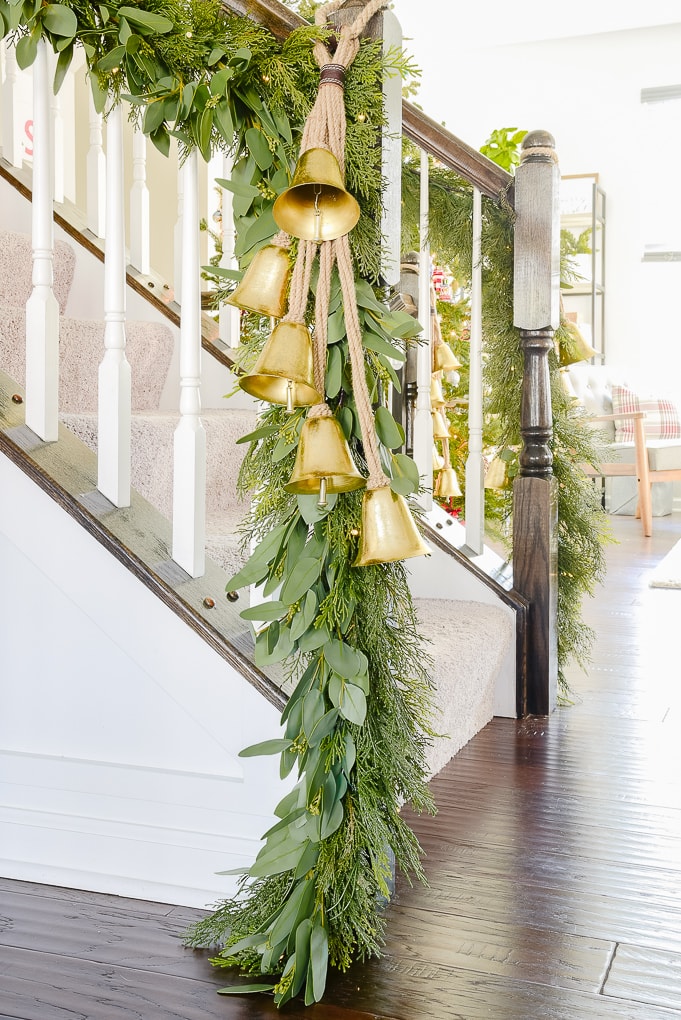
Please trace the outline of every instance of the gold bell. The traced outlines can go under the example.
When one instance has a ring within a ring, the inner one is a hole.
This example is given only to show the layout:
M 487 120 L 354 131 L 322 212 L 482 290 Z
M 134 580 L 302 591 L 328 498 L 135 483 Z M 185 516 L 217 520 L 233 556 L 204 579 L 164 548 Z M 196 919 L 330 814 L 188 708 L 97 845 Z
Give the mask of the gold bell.
M 266 245 L 256 253 L 246 271 L 243 278 L 226 302 L 237 307 L 279 319 L 285 314 L 287 306 L 287 296 L 290 272 L 288 249 L 275 245 Z
M 491 462 L 485 474 L 484 483 L 484 488 L 489 489 L 501 489 L 507 487 L 507 469 L 506 464 L 500 457 L 496 456 Z
M 431 407 L 437 409 L 445 406 L 446 402 L 444 397 L 440 380 L 434 376 L 431 376 L 430 399 Z
M 314 417 L 306 420 L 301 431 L 294 468 L 290 480 L 284 487 L 286 491 L 299 494 L 319 494 L 318 506 L 323 509 L 327 504 L 326 493 L 346 492 L 360 488 L 366 484 L 366 480 L 356 468 L 340 424 L 335 417 Z
M 310 334 L 304 323 L 280 322 L 274 329 L 251 372 L 239 379 L 239 386 L 254 397 L 276 404 L 284 404 L 290 412 L 297 406 L 313 405 L 322 401 L 322 397 L 314 387 L 313 355 Z
M 567 331 L 570 335 L 570 343 L 559 345 L 559 362 L 561 367 L 566 367 L 570 365 L 589 360 L 598 354 L 598 353 L 586 340 L 576 324 L 568 320 L 564 320 L 561 324 Z
M 442 371 L 447 372 L 461 368 L 461 364 L 457 359 L 447 343 L 443 342 L 435 346 L 433 360 L 433 372 Z
M 277 198 L 273 207 L 274 219 L 278 226 L 292 236 L 317 242 L 332 240 L 348 233 L 356 224 L 360 215 L 360 208 L 355 198 L 346 191 L 340 167 L 336 158 L 329 150 L 321 148 L 311 148 L 300 156 L 290 187 Z
M 450 435 L 449 429 L 446 423 L 445 418 L 442 412 L 438 410 L 432 412 L 433 428 L 433 435 L 434 439 L 448 439 Z
M 444 467 L 445 463 L 445 457 L 440 453 L 436 444 L 433 444 L 433 452 L 432 457 L 433 467 L 433 471 L 437 471 Z
M 434 491 L 434 495 L 440 498 L 461 497 L 462 493 L 457 478 L 456 473 L 452 467 L 444 468 L 438 474 Z
M 430 550 L 422 540 L 405 499 L 392 491 L 388 485 L 379 488 L 368 490 L 363 497 L 360 548 L 353 565 L 356 567 L 396 561 L 421 555 L 430 555 Z

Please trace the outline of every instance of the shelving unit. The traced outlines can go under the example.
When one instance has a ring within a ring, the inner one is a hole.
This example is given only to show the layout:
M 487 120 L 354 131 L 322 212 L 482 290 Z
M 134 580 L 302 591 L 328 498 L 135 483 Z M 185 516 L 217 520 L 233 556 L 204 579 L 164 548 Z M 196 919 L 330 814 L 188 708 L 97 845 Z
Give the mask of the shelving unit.
M 590 230 L 590 254 L 573 256 L 584 279 L 573 283 L 569 289 L 560 288 L 565 311 L 571 317 L 576 316 L 577 324 L 587 340 L 597 350 L 601 362 L 605 354 L 605 252 L 606 194 L 598 182 L 598 175 L 569 175 L 561 178 L 561 230 L 568 230 L 576 238 L 586 230 Z

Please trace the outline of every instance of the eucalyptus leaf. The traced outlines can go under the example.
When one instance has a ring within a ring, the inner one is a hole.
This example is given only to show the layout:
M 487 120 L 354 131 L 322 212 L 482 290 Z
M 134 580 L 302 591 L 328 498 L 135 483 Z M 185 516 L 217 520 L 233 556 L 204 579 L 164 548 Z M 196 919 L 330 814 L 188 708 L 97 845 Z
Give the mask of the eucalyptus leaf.
M 327 502 L 325 507 L 319 508 L 319 496 L 315 494 L 306 495 L 302 494 L 297 494 L 297 503 L 302 518 L 308 524 L 314 524 L 326 517 L 333 509 L 339 495 L 335 493 L 327 493 Z
M 168 18 L 162 15 L 147 11 L 134 7 L 123 6 L 118 9 L 118 16 L 124 18 L 143 29 L 147 29 L 150 33 L 163 35 L 171 31 L 174 27 L 174 23 Z
M 264 841 L 274 834 L 283 829 L 287 828 L 300 818 L 304 817 L 307 813 L 306 807 L 299 807 L 287 814 L 283 818 L 269 829 L 262 837 Z
M 279 619 L 287 613 L 289 607 L 278 601 L 267 601 L 257 605 L 249 607 L 240 613 L 241 619 L 252 621 L 271 621 Z
M 271 208 L 267 208 L 248 229 L 244 235 L 239 235 L 235 249 L 235 255 L 238 257 L 245 254 L 250 251 L 253 247 L 271 239 L 278 230 L 277 226 L 274 220 Z
M 69 44 L 68 47 L 63 49 L 59 54 L 56 67 L 53 88 L 55 96 L 60 89 L 71 64 L 74 53 L 74 48 L 72 44 Z
M 314 627 L 307 631 L 298 641 L 298 647 L 300 651 L 306 652 L 310 652 L 319 648 L 327 642 L 329 638 L 329 632 L 325 625 L 318 627 Z
M 53 35 L 66 37 L 72 40 L 78 31 L 78 21 L 76 15 L 72 9 L 62 4 L 45 4 L 41 9 L 41 17 L 44 27 Z
M 289 605 L 299 601 L 306 592 L 310 589 L 321 573 L 322 560 L 305 556 L 298 561 L 282 586 L 280 595 L 281 601 Z
M 278 845 L 269 852 L 266 844 L 259 854 L 249 871 L 251 877 L 260 877 L 271 876 L 295 869 L 306 851 L 308 843 L 290 845 Z
M 96 71 L 103 73 L 111 71 L 119 67 L 121 62 L 124 58 L 126 50 L 122 45 L 114 48 L 101 58 L 95 66 Z
M 363 335 L 363 343 L 366 348 L 394 360 L 403 363 L 406 359 L 406 354 L 400 349 L 396 347 L 375 333 L 366 331 Z
M 291 741 L 283 738 L 276 738 L 255 744 L 241 750 L 238 756 L 243 758 L 250 757 L 271 755 L 280 753 L 291 746 Z
M 326 840 L 339 828 L 342 823 L 344 815 L 343 805 L 340 801 L 336 801 L 328 813 L 324 812 L 322 816 L 321 825 L 321 840 Z
M 220 134 L 228 145 L 232 145 L 235 131 L 233 118 L 230 106 L 228 100 L 222 100 L 213 108 L 214 118 L 214 124 Z
M 91 71 L 87 73 L 90 81 L 93 100 L 93 104 L 97 113 L 102 114 L 105 110 L 108 98 L 108 92 L 101 88 L 97 74 Z
M 313 747 L 318 746 L 324 738 L 332 732 L 336 724 L 338 717 L 338 709 L 334 708 L 324 714 L 314 726 L 308 737 L 309 746 Z
M 150 134 L 157 130 L 163 123 L 165 119 L 165 107 L 164 102 L 157 100 L 150 103 L 146 108 L 143 125 L 143 130 L 145 134 Z
M 340 639 L 331 639 L 324 648 L 324 655 L 330 667 L 340 676 L 349 680 L 356 676 L 360 671 L 362 664 L 354 649 Z
M 412 495 L 417 491 L 418 487 L 415 487 L 411 481 L 407 478 L 398 476 L 391 479 L 390 483 L 390 487 L 392 491 L 401 496 L 406 497 Z
M 379 302 L 370 284 L 366 280 L 360 279 L 356 281 L 356 289 L 357 303 L 360 308 L 369 309 L 378 313 L 384 317 L 388 312 L 386 306 Z
M 304 844 L 304 849 L 294 873 L 294 879 L 302 878 L 316 865 L 319 854 L 319 845 L 311 842 Z
M 300 991 L 306 979 L 308 965 L 310 957 L 310 939 L 313 925 L 310 918 L 304 918 L 297 927 L 295 933 L 295 974 L 293 984 L 291 991 L 293 996 L 297 995 Z
M 328 967 L 328 936 L 325 928 L 320 924 L 315 924 L 310 936 L 310 964 L 312 972 L 312 990 L 315 1001 L 320 1001 L 324 993 Z
M 267 138 L 263 132 L 253 126 L 245 132 L 244 139 L 249 150 L 260 169 L 267 170 L 272 165 L 273 159 L 273 155 L 268 145 Z
M 24 70 L 33 64 L 37 55 L 39 37 L 36 33 L 32 32 L 21 37 L 17 43 L 15 49 L 15 53 L 16 61 L 20 69 Z
M 329 345 L 335 344 L 346 337 L 347 333 L 344 312 L 342 308 L 338 308 L 336 311 L 329 315 L 328 324 L 328 334 L 327 341 Z
M 226 995 L 235 995 L 250 994 L 270 992 L 274 990 L 275 985 L 269 984 L 244 984 L 240 985 L 229 986 L 217 990 L 217 994 Z
M 325 701 L 324 696 L 318 688 L 312 688 L 306 695 L 303 701 L 303 731 L 308 740 L 311 744 L 310 737 L 315 727 L 325 715 Z
M 327 353 L 327 360 L 325 386 L 328 397 L 332 399 L 336 397 L 340 391 L 342 383 L 343 363 L 343 356 L 341 350 L 338 346 L 329 346 Z
M 376 431 L 381 442 L 390 449 L 398 448 L 404 444 L 404 432 L 401 426 L 396 422 L 391 413 L 387 408 L 381 405 L 377 409 L 375 415 Z
M 161 126 L 149 136 L 155 147 L 166 157 L 168 157 L 170 152 L 170 137 L 169 133 L 165 127 Z
M 240 181 L 232 179 L 216 178 L 216 183 L 220 186 L 236 195 L 253 198 L 259 196 L 260 192 L 258 188 L 244 181 Z
M 271 943 L 275 944 L 287 938 L 295 924 L 297 912 L 301 903 L 305 898 L 308 891 L 313 884 L 309 880 L 299 883 L 285 901 L 276 919 L 268 938 Z

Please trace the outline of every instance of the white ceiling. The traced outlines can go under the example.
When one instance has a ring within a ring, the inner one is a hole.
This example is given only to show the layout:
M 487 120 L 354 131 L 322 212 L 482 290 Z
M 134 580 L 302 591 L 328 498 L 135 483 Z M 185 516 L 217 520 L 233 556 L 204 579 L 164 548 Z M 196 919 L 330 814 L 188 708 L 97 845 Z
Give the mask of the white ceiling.
M 393 8 L 402 25 L 405 39 L 413 39 L 413 45 L 406 47 L 418 55 L 426 55 L 432 45 L 439 61 L 448 48 L 451 59 L 456 59 L 456 49 L 467 43 L 474 48 L 634 29 L 676 23 L 681 20 L 681 3 L 677 0 L 575 0 L 554 4 L 545 0 L 489 0 L 472 4 L 469 0 L 459 3 L 448 0 L 393 0 Z

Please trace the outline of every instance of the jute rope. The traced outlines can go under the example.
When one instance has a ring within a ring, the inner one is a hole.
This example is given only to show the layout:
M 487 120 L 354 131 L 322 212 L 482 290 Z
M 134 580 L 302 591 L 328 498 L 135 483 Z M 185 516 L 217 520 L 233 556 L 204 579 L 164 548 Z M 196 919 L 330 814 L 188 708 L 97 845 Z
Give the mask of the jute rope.
M 322 243 L 320 247 L 320 267 L 316 298 L 314 354 L 315 385 L 320 393 L 324 392 L 326 367 L 331 278 L 334 262 L 337 264 L 343 297 L 354 395 L 368 470 L 367 488 L 371 489 L 389 485 L 389 480 L 381 466 L 371 402 L 366 380 L 363 345 L 356 300 L 353 262 L 347 234 L 338 239 Z M 359 49 L 359 37 L 375 14 L 386 5 L 387 0 L 371 0 L 352 24 L 341 29 L 338 45 L 333 57 L 324 43 L 319 41 L 315 44 L 314 55 L 321 69 L 318 96 L 305 125 L 301 146 L 301 154 L 312 148 L 326 148 L 333 154 L 344 174 L 346 121 L 343 84 L 346 68 L 352 63 Z M 341 6 L 343 0 L 332 0 L 316 11 L 315 22 L 320 25 L 326 24 L 329 16 Z M 324 401 L 310 409 L 309 417 L 329 416 L 333 413 Z

